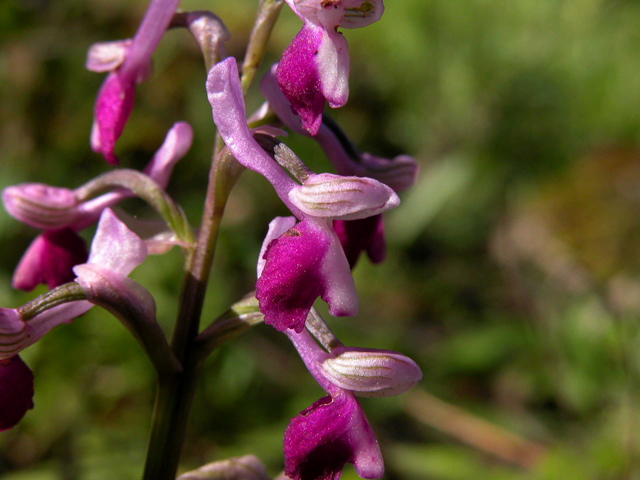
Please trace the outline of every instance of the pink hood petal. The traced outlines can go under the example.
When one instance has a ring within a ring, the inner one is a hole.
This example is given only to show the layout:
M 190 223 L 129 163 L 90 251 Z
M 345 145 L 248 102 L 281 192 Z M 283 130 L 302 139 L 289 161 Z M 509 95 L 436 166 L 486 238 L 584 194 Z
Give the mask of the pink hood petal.
M 163 143 L 143 172 L 154 179 L 162 188 L 166 188 L 169 182 L 175 164 L 187 153 L 191 146 L 193 138 L 193 130 L 187 122 L 177 122 L 168 132 Z
M 376 180 L 366 177 L 344 176 L 327 173 L 310 176 L 301 186 L 297 186 L 290 191 L 289 196 L 291 203 L 309 216 L 347 220 L 354 220 L 369 217 L 397 207 L 400 203 L 399 197 L 391 188 Z
M 92 243 L 88 263 L 113 271 L 123 276 L 127 276 L 146 258 L 147 248 L 142 240 L 125 226 L 110 209 L 106 209 L 101 216 L 95 236 Z

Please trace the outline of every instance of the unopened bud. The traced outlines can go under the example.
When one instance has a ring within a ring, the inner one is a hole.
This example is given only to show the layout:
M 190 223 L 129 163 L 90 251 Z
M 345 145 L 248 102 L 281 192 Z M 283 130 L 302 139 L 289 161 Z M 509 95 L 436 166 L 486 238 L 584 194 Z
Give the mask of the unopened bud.
M 88 51 L 85 65 L 87 70 L 99 73 L 104 72 L 108 72 L 114 70 L 122 64 L 125 58 L 132 41 L 131 39 L 108 42 L 101 42 L 91 45 Z
M 422 379 L 422 373 L 419 366 L 411 359 L 397 352 L 382 350 L 346 347 L 338 347 L 332 350 L 332 357 L 324 361 L 321 365 L 323 374 L 333 383 L 342 388 L 353 391 L 356 395 L 366 397 L 391 396 L 403 393 L 416 384 Z
M 78 203 L 74 191 L 64 188 L 59 188 L 37 183 L 27 183 L 8 187 L 3 192 L 2 196 L 5 208 L 14 218 L 35 228 L 46 229 L 61 228 L 72 224 L 79 214 L 77 207 Z
M 181 475 L 177 480 L 270 480 L 265 468 L 258 458 L 253 455 L 245 455 L 247 456 L 233 458 L 208 464 L 196 470 Z
M 355 220 L 369 217 L 394 208 L 400 204 L 400 199 L 391 188 L 376 180 L 364 177 L 344 176 L 326 173 L 310 176 L 303 185 L 293 188 L 289 194 L 290 201 L 303 212 L 311 216 L 348 220 Z

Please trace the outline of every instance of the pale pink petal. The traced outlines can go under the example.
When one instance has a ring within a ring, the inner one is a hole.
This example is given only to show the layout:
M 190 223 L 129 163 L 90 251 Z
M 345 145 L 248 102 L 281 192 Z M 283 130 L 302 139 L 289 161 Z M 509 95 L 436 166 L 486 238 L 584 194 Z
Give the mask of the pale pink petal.
M 349 55 L 348 46 L 346 40 L 342 34 L 334 31 L 329 31 L 327 35 L 323 36 L 316 58 L 321 92 L 332 108 L 336 108 L 344 106 L 347 102 L 349 93 Z
M 162 187 L 166 188 L 169 182 L 175 164 L 187 153 L 191 146 L 193 138 L 193 130 L 187 122 L 177 122 L 168 132 L 163 143 L 143 172 L 151 177 Z
M 87 70 L 100 73 L 113 71 L 122 64 L 125 58 L 127 51 L 133 41 L 130 39 L 107 42 L 99 42 L 91 45 L 88 51 L 85 66 Z
M 105 209 L 101 216 L 95 236 L 92 243 L 88 263 L 93 264 L 126 276 L 146 258 L 147 248 L 142 240 L 125 226 L 110 209 Z

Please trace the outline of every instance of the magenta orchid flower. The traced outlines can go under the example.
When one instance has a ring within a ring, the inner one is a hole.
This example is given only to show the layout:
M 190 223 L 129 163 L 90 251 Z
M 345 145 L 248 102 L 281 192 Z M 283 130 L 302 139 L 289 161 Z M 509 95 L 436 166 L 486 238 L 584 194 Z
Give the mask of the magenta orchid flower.
M 73 190 L 40 184 L 27 183 L 6 188 L 2 196 L 6 210 L 16 219 L 33 227 L 45 230 L 42 234 L 38 235 L 24 254 L 15 271 L 12 282 L 14 288 L 29 291 L 42 282 L 52 288 L 72 280 L 75 276 L 72 270 L 74 266 L 85 262 L 87 258 L 87 251 L 84 240 L 76 233 L 96 222 L 105 208 L 113 206 L 133 194 L 125 190 L 110 192 L 88 201 L 80 201 L 77 197 L 80 189 Z M 143 172 L 165 189 L 168 184 L 175 164 L 186 154 L 192 144 L 193 130 L 187 122 L 178 122 L 169 131 L 163 143 Z
M 313 135 L 317 133 L 321 123 L 325 99 L 333 109 L 344 106 L 348 98 L 349 55 L 347 43 L 342 34 L 337 31 L 338 27 L 355 28 L 366 26 L 380 19 L 384 9 L 382 0 L 286 0 L 289 6 L 304 23 L 301 30 L 284 52 L 277 71 L 277 78 L 280 88 L 290 103 L 292 111 L 301 117 L 303 128 Z
M 91 146 L 94 151 L 102 154 L 108 163 L 115 165 L 120 162 L 114 153 L 115 143 L 121 134 L 133 108 L 136 84 L 146 79 L 150 72 L 151 55 L 168 27 L 180 0 L 152 0 L 136 34 L 132 40 L 104 43 L 95 45 L 90 49 L 87 61 L 87 68 L 94 71 L 110 71 L 98 94 L 94 109 L 94 123 L 91 135 Z
M 265 260 L 264 273 L 258 280 L 256 294 L 266 322 L 280 331 L 292 329 L 299 333 L 304 327 L 307 315 L 315 299 L 319 296 L 329 304 L 331 315 L 349 316 L 357 314 L 358 301 L 348 263 L 332 224 L 333 219 L 349 219 L 366 218 L 399 205 L 399 198 L 392 189 L 372 179 L 325 174 L 316 175 L 306 169 L 297 158 L 296 168 L 303 172 L 301 185 L 295 182 L 258 144 L 247 126 L 244 102 L 235 60 L 230 58 L 211 68 L 207 82 L 207 91 L 216 125 L 229 150 L 242 165 L 261 174 L 270 181 L 280 198 L 300 222 L 295 225 L 288 224 L 284 231 L 281 223 L 274 224 L 269 233 L 278 232 L 277 236 L 266 245 L 261 257 Z
M 33 344 L 53 328 L 61 324 L 68 323 L 93 307 L 92 303 L 86 299 L 58 305 L 24 321 L 19 309 L 0 309 L 0 431 L 15 426 L 29 409 L 33 408 L 33 374 L 18 355 L 23 349 Z M 90 298 L 108 282 L 108 289 L 118 292 L 121 297 L 130 299 L 151 317 L 155 318 L 155 303 L 147 291 L 126 276 L 146 258 L 147 250 L 144 242 L 121 222 L 110 209 L 106 209 L 101 216 L 87 263 L 74 266 L 77 281 Z
M 348 175 L 373 178 L 387 185 L 397 192 L 403 191 L 414 185 L 418 172 L 418 164 L 412 156 L 401 155 L 390 160 L 367 153 L 360 153 L 338 128 L 325 118 L 320 125 L 314 138 L 321 147 L 340 175 Z M 350 266 L 354 267 L 361 253 L 365 251 L 373 263 L 381 263 L 386 257 L 386 247 L 382 215 L 355 220 L 335 220 L 333 225 L 344 249 Z M 301 135 L 310 136 L 304 128 L 300 117 L 293 113 L 289 102 L 278 86 L 276 75 L 277 64 L 262 78 L 260 85 L 261 92 L 268 102 L 268 106 L 286 127 Z
M 396 395 L 404 392 L 421 380 L 422 374 L 417 364 L 407 357 L 396 352 L 380 350 L 352 348 L 340 346 L 327 353 L 312 339 L 308 331 L 304 330 L 300 333 L 286 332 L 313 377 L 328 394 L 293 418 L 285 431 L 284 439 L 285 473 L 294 480 L 339 480 L 344 463 L 352 463 L 360 477 L 367 479 L 381 478 L 384 472 L 384 465 L 377 439 L 354 395 L 369 396 L 383 396 Z

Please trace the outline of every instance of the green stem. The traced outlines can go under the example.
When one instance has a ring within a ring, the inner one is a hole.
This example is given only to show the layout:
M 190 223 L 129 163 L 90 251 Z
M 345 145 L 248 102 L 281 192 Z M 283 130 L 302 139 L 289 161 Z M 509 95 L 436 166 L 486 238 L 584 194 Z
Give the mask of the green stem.
M 224 155 L 217 155 L 212 165 L 204 212 L 197 242 L 183 285 L 177 322 L 172 342 L 172 349 L 176 357 L 183 367 L 183 372 L 160 377 L 154 412 L 153 422 L 144 477 L 145 480 L 174 480 L 177 471 L 189 413 L 202 363 L 202 361 L 194 356 L 191 348 L 199 329 L 199 323 L 210 271 L 214 256 L 218 232 L 228 195 L 243 169 L 238 168 L 238 164 L 234 159 Z
M 223 147 L 220 136 L 217 135 L 202 221 L 195 249 L 190 258 L 180 300 L 180 307 L 171 347 L 183 368 L 181 373 L 167 374 L 160 377 L 143 480 L 171 480 L 175 479 L 185 435 L 188 417 L 201 368 L 206 356 L 200 349 L 194 348 L 198 331 L 207 284 L 213 260 L 219 227 L 227 200 L 232 188 L 244 169 Z M 261 0 L 254 28 L 249 41 L 242 80 L 243 91 L 247 91 L 252 82 L 264 54 L 269 37 L 282 5 L 283 0 Z
M 85 201 L 103 192 L 117 188 L 124 188 L 131 191 L 155 209 L 167 224 L 176 234 L 180 240 L 189 244 L 193 244 L 193 236 L 191 228 L 183 211 L 171 198 L 158 183 L 148 176 L 141 172 L 128 169 L 119 169 L 101 175 L 78 189 L 76 195 L 78 201 Z
M 242 76 L 241 83 L 243 94 L 246 95 L 254 79 L 260 64 L 264 56 L 270 35 L 276 22 L 284 2 L 283 0 L 261 0 L 259 5 L 255 23 L 251 34 L 242 68 Z

